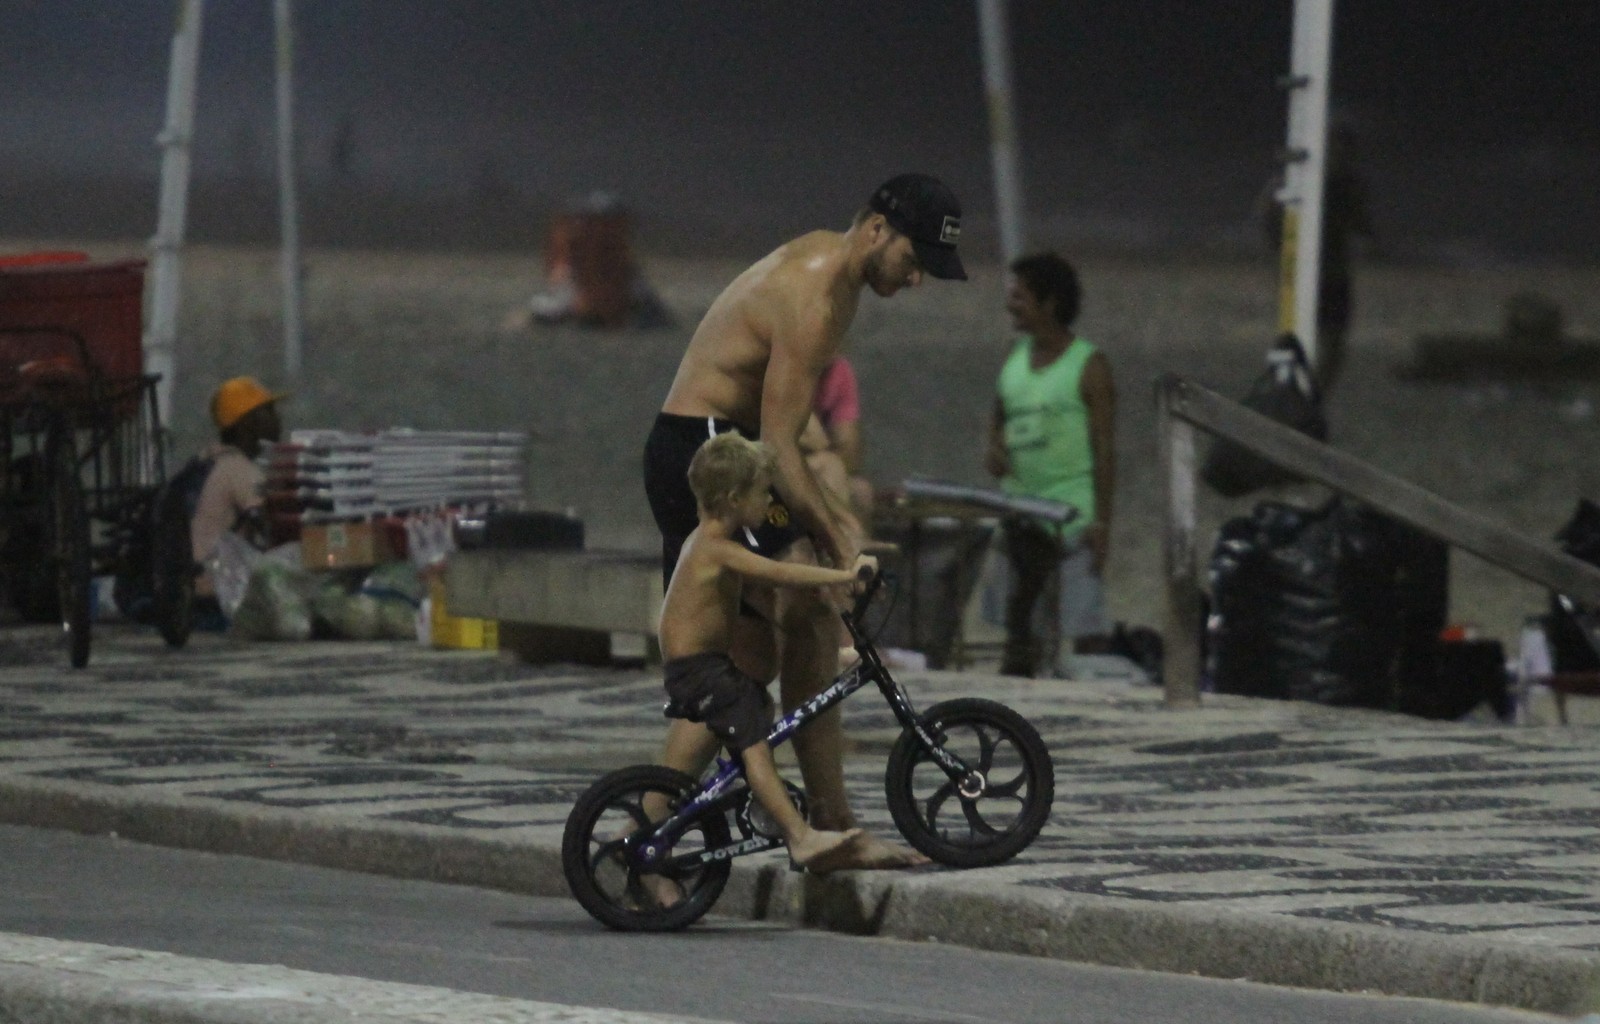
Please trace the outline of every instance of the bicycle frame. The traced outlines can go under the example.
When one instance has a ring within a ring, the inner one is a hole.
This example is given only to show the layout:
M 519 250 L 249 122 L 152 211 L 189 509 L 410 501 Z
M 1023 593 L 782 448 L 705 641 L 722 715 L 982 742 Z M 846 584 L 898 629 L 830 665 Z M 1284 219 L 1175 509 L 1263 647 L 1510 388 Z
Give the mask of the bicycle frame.
M 976 791 L 970 792 L 976 773 L 959 758 L 944 750 L 920 721 L 907 694 L 897 685 L 859 621 L 882 583 L 881 575 L 870 580 L 851 612 L 841 614 L 860 660 L 839 674 L 832 684 L 775 722 L 765 740 L 774 749 L 815 718 L 874 681 L 902 727 L 911 732 L 925 750 L 966 796 L 977 796 L 983 783 L 979 778 Z M 702 814 L 724 812 L 726 803 L 743 792 L 735 784 L 744 777 L 739 759 L 718 757 L 716 773 L 697 790 L 694 796 L 647 835 L 624 844 L 641 867 L 691 870 L 702 865 L 781 846 L 781 838 L 758 835 L 724 846 L 662 861 L 664 855 Z

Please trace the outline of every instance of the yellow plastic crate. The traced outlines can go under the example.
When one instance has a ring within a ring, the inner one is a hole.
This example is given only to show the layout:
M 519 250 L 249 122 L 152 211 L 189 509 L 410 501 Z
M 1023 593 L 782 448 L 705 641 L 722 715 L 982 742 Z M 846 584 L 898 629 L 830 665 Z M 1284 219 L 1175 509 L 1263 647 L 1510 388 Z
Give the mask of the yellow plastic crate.
M 498 620 L 450 616 L 446 603 L 445 590 L 442 579 L 434 578 L 429 584 L 430 612 L 430 636 L 433 647 L 455 649 L 498 649 Z

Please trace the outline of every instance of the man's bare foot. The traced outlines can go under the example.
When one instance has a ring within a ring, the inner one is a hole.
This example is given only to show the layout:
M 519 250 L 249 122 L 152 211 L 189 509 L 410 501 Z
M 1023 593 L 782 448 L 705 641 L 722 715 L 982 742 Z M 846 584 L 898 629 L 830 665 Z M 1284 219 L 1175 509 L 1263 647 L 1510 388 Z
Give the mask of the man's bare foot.
M 829 870 L 853 869 L 858 870 L 877 870 L 907 868 L 931 863 L 930 858 L 909 847 L 890 843 L 869 834 L 864 834 L 861 839 L 841 850 L 838 859 L 830 858 Z
M 837 851 L 859 841 L 865 835 L 862 829 L 855 828 L 845 831 L 836 831 L 808 829 L 803 837 L 787 846 L 790 856 L 795 864 L 815 870 Z

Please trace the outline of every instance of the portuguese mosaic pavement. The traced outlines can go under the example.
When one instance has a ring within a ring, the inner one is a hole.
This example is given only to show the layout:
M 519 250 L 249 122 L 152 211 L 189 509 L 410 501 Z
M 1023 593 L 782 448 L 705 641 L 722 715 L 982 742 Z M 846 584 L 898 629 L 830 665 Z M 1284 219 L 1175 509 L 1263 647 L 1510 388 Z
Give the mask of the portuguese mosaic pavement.
M 918 707 L 963 694 L 991 697 L 1015 707 L 1038 727 L 1056 759 L 1054 818 L 1034 846 L 1010 865 L 974 873 L 988 880 L 1107 897 L 1365 924 L 1587 950 L 1600 949 L 1600 738 L 1587 730 L 1428 722 L 1389 715 L 1214 696 L 1198 711 L 1166 711 L 1155 687 L 1125 682 L 1025 681 L 976 674 L 912 673 L 902 678 Z M 407 644 L 323 643 L 243 646 L 210 636 L 171 652 L 150 635 L 112 627 L 100 630 L 91 667 L 70 672 L 49 632 L 16 628 L 0 634 L 0 775 L 11 786 L 52 779 L 375 821 L 423 822 L 553 849 L 575 796 L 603 770 L 651 757 L 662 732 L 660 683 L 650 670 L 525 665 L 493 654 L 433 651 Z M 884 758 L 896 729 L 876 692 L 868 688 L 845 703 L 849 787 L 866 825 L 892 835 L 882 788 Z

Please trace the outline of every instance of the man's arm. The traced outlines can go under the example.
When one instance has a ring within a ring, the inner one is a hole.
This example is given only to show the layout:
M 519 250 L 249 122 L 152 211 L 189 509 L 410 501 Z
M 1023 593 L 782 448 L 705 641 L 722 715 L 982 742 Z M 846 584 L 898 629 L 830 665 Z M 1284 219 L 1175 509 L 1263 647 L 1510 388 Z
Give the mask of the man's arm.
M 1080 395 L 1087 410 L 1095 492 L 1094 519 L 1084 533 L 1092 552 L 1094 571 L 1098 574 L 1103 571 L 1109 544 L 1116 473 L 1114 438 L 1116 396 L 1109 363 L 1103 353 L 1097 352 L 1086 363 L 1080 382 Z
M 802 431 L 799 443 L 802 453 L 808 455 L 830 450 L 832 446 L 830 438 L 819 417 L 813 413 L 808 419 L 805 427 Z
M 217 467 L 222 470 L 220 484 L 227 488 L 227 500 L 233 511 L 233 530 L 254 546 L 264 549 L 268 538 L 264 510 L 265 473 L 257 466 L 240 455 L 237 459 L 230 458 Z
M 834 340 L 824 313 L 804 311 L 792 318 L 782 317 L 774 332 L 763 386 L 760 435 L 775 453 L 778 478 L 775 485 L 793 517 L 820 542 L 838 565 L 851 565 L 859 548 L 861 528 L 851 515 L 838 515 L 831 511 L 798 443 L 811 414 L 817 383 L 833 355 Z

